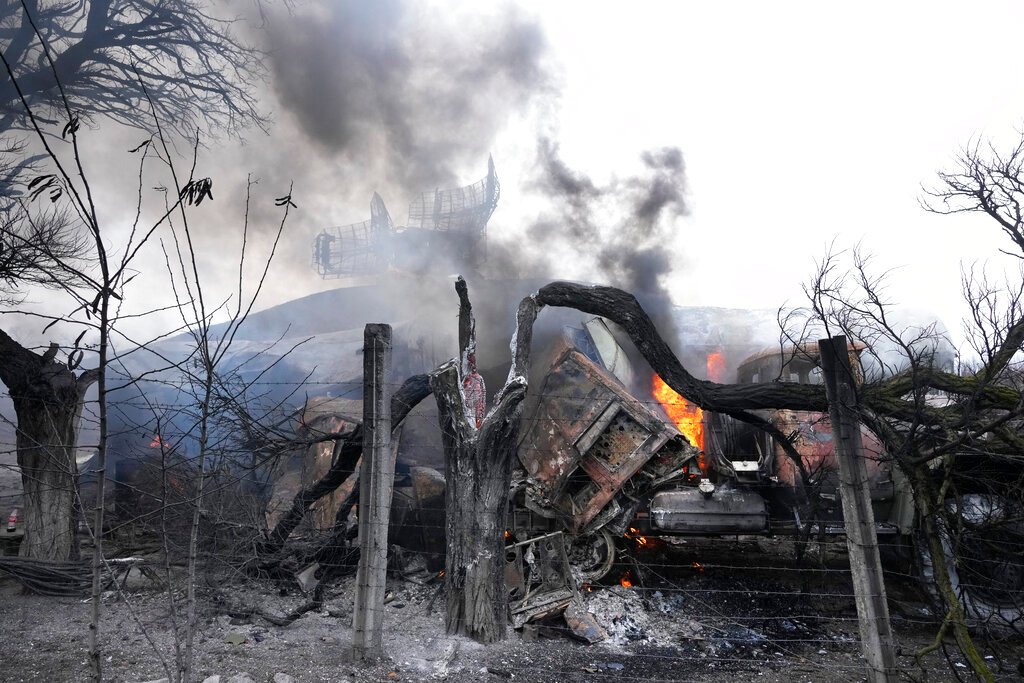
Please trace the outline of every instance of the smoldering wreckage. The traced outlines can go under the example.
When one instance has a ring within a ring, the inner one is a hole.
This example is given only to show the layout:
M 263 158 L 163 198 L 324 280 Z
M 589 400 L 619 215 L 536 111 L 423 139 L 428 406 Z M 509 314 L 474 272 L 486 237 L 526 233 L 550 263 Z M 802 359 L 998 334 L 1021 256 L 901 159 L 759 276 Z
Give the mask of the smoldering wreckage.
M 507 519 L 505 576 L 511 624 L 517 628 L 562 614 L 573 636 L 592 643 L 608 637 L 606 630 L 585 610 L 578 608 L 580 594 L 607 584 L 628 586 L 639 579 L 637 568 L 623 565 L 623 556 L 672 539 L 843 533 L 842 513 L 837 501 L 838 476 L 827 415 L 777 410 L 767 417 L 788 434 L 793 434 L 803 462 L 795 463 L 762 433 L 727 416 L 705 413 L 671 390 L 659 377 L 631 362 L 606 320 L 593 317 L 577 328 L 566 327 L 546 351 L 548 365 L 523 416 Z M 443 573 L 445 550 L 445 484 L 443 457 L 433 415 L 426 420 L 407 420 L 392 439 L 396 472 L 389 535 L 401 573 L 414 581 L 428 581 Z M 910 534 L 914 511 L 906 485 L 885 459 L 872 458 L 871 490 L 882 535 Z M 274 528 L 296 494 L 329 471 L 333 454 L 330 444 L 317 444 L 295 459 L 276 481 L 267 515 L 268 528 Z M 350 399 L 310 400 L 300 418 L 306 433 L 348 432 L 356 427 L 362 402 Z M 748 381 L 776 376 L 783 368 L 813 382 L 817 358 L 807 349 L 791 349 L 788 359 L 775 351 L 752 355 L 737 370 Z M 331 531 L 339 514 L 353 509 L 355 475 L 310 508 L 309 530 Z M 306 592 L 314 590 L 323 571 L 318 562 L 295 568 L 296 579 Z M 723 371 L 723 354 L 712 350 L 706 361 L 711 373 Z M 879 445 L 865 429 L 866 442 L 879 454 Z M 482 381 L 476 374 L 467 379 L 468 385 Z M 810 517 L 812 497 L 817 508 Z
M 529 385 L 521 416 L 504 529 L 504 573 L 508 619 L 516 629 L 563 619 L 567 633 L 590 644 L 609 638 L 609 626 L 584 607 L 584 596 L 603 587 L 643 582 L 643 570 L 630 559 L 651 547 L 700 539 L 789 536 L 800 539 L 837 537 L 845 533 L 831 423 L 825 413 L 762 409 L 756 415 L 791 443 L 789 452 L 767 432 L 723 414 L 702 411 L 671 389 L 630 346 L 624 333 L 608 320 L 582 314 L 534 342 Z M 363 401 L 351 386 L 336 385 L 336 391 L 308 397 L 300 409 L 279 423 L 293 445 L 270 465 L 256 465 L 234 491 L 219 491 L 235 502 L 243 493 L 263 528 L 256 559 L 246 563 L 245 570 L 298 588 L 318 605 L 326 588 L 341 575 L 354 573 L 358 562 L 359 466 Z M 322 231 L 313 242 L 313 265 L 323 278 L 393 273 L 416 267 L 409 254 L 447 254 L 471 269 L 483 259 L 487 223 L 501 192 L 491 161 L 486 178 L 470 186 L 424 194 L 412 202 L 406 227 L 395 227 L 381 197 L 374 195 L 369 221 Z M 447 544 L 445 454 L 437 412 L 422 378 L 405 407 L 394 415 L 390 466 L 394 473 L 388 534 L 390 568 L 406 581 L 429 584 L 443 577 Z M 193 472 L 156 426 L 144 439 L 143 459 L 115 458 L 112 519 L 148 521 L 187 497 Z M 689 344 L 685 351 L 687 365 L 712 382 L 769 383 L 781 378 L 797 383 L 822 383 L 817 347 L 799 345 L 765 350 L 751 341 L 730 344 L 719 337 Z M 915 531 L 915 510 L 910 488 L 870 430 L 860 427 L 877 534 L 907 548 Z M 1019 622 L 1021 607 L 1015 587 L 994 575 L 990 583 L 966 602 L 975 617 Z M 487 409 L 487 391 L 474 356 L 462 360 L 462 394 L 478 427 Z M 395 345 L 395 377 L 433 369 L 421 336 L 417 344 Z M 157 459 L 178 469 L 169 486 L 165 473 L 153 474 Z M 849 347 L 850 366 L 859 374 L 862 344 Z M 287 625 L 302 615 L 302 609 L 270 621 Z M 988 499 L 977 495 L 976 508 L 985 508 Z M 89 488 L 88 462 L 81 483 Z M 352 288 L 351 299 L 369 294 Z M 509 369 L 498 365 L 495 377 Z

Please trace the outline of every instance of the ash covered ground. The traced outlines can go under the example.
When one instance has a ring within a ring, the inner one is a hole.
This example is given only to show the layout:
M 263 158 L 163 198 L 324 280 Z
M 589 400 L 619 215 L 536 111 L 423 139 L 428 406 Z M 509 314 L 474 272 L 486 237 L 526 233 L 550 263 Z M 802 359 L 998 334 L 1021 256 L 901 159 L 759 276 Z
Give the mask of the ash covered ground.
M 810 569 L 794 563 L 790 541 L 759 539 L 728 541 L 717 539 L 680 543 L 641 553 L 617 566 L 609 583 L 583 593 L 586 607 L 610 635 L 606 641 L 590 645 L 571 638 L 563 620 L 555 618 L 512 633 L 508 641 L 486 646 L 444 633 L 444 606 L 439 583 L 418 584 L 391 578 L 384 630 L 384 659 L 371 665 L 352 662 L 350 655 L 353 578 L 342 580 L 329 593 L 323 610 L 306 614 L 287 627 L 274 626 L 258 616 L 238 616 L 254 609 L 283 614 L 305 601 L 298 592 L 283 592 L 272 584 L 211 575 L 200 590 L 196 681 L 220 675 L 220 682 L 273 681 L 279 673 L 298 681 L 531 681 L 544 682 L 633 680 L 644 681 L 864 681 L 852 592 L 841 552 L 822 553 L 810 548 Z M 90 606 L 79 599 L 24 595 L 18 585 L 7 579 L 0 584 L 5 610 L 0 626 L 3 654 L 2 681 L 75 681 L 88 679 L 87 644 Z M 167 592 L 144 578 L 131 576 L 122 599 L 115 593 L 106 593 L 102 631 L 105 675 L 111 681 L 153 681 L 164 676 L 157 650 L 170 661 L 174 654 Z M 932 641 L 936 627 L 925 601 L 911 579 L 893 575 L 887 584 L 902 668 L 910 680 L 945 681 L 970 676 L 951 645 L 916 662 L 910 654 Z M 984 652 L 1002 680 L 1016 680 L 1024 646 L 1019 640 L 985 641 Z M 615 582 L 629 571 L 630 588 Z

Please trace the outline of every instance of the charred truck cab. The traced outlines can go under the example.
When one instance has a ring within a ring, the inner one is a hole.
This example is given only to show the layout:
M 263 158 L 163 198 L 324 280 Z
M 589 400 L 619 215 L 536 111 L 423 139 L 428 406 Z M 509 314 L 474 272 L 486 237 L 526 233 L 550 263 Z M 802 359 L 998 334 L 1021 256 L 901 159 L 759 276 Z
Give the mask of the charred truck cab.
M 826 414 L 778 410 L 760 413 L 785 434 L 794 434 L 799 462 L 787 455 L 767 434 L 722 414 L 703 413 L 659 382 L 632 369 L 605 322 L 594 318 L 581 329 L 567 329 L 547 371 L 526 411 L 518 451 L 522 469 L 516 477 L 509 531 L 517 540 L 561 530 L 568 539 L 569 558 L 586 580 L 596 580 L 612 569 L 616 539 L 628 533 L 648 536 L 843 533 L 843 524 L 831 428 Z M 872 432 L 862 431 L 879 533 L 910 533 L 914 515 L 912 498 Z M 822 381 L 815 354 L 807 347 L 759 352 L 740 363 L 738 382 Z M 863 350 L 862 346 L 850 349 L 852 361 Z

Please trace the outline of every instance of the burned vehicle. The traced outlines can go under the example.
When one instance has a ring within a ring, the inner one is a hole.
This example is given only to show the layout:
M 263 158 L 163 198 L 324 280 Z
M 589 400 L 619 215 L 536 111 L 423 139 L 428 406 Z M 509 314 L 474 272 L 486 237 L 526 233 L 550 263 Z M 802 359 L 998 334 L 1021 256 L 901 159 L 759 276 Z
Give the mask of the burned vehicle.
M 790 436 L 800 459 L 790 458 L 767 433 L 722 414 L 705 413 L 671 390 L 659 377 L 633 370 L 606 323 L 596 318 L 577 330 L 568 330 L 525 416 L 518 453 L 521 465 L 510 527 L 516 538 L 562 530 L 567 539 L 568 555 L 582 581 L 594 581 L 606 575 L 614 565 L 617 542 L 625 536 L 646 537 L 802 534 L 819 537 L 844 533 L 838 471 L 828 414 L 786 410 L 758 411 L 782 433 Z M 1019 625 L 1024 620 L 1022 571 L 1018 561 L 996 560 L 990 549 L 1024 541 L 1017 507 L 995 495 L 969 492 L 950 502 L 959 508 L 960 531 L 957 560 L 949 563 L 950 574 L 970 616 L 979 622 Z M 917 516 L 909 484 L 870 430 L 861 428 L 876 530 L 884 547 L 913 551 Z M 772 349 L 745 357 L 735 368 L 738 383 L 771 382 L 778 378 L 801 383 L 822 383 L 816 348 Z M 721 371 L 721 359 L 713 349 L 707 355 L 709 376 Z M 866 347 L 855 343 L 850 352 L 855 374 L 860 373 L 859 357 Z M 917 570 L 927 579 L 931 568 L 926 552 L 918 555 Z M 946 554 L 954 556 L 951 539 Z
M 564 529 L 573 540 L 571 546 L 586 579 L 600 579 L 614 564 L 614 540 L 628 533 L 646 536 L 768 534 L 807 532 L 842 533 L 842 511 L 838 496 L 838 472 L 827 415 L 785 410 L 763 414 L 783 433 L 796 435 L 794 446 L 802 458 L 796 463 L 764 432 L 724 415 L 705 413 L 671 390 L 656 374 L 648 380 L 626 369 L 625 354 L 604 322 L 596 319 L 564 335 L 564 341 L 539 390 L 535 409 L 526 416 L 518 454 L 523 467 L 512 529 Z M 878 438 L 863 428 L 872 497 L 879 533 L 909 533 L 913 524 L 913 504 L 906 484 L 883 455 Z M 813 354 L 799 348 L 784 361 L 777 350 L 748 357 L 738 368 L 740 383 L 778 377 L 784 369 L 796 381 L 820 381 Z M 650 400 L 636 399 L 647 385 Z

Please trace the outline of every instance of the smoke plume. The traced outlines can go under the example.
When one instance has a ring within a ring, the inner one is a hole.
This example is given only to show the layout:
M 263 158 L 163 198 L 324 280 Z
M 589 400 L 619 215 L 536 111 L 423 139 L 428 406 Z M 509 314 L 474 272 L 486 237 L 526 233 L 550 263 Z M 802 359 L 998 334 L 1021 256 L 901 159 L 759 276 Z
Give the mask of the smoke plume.
M 528 106 L 535 97 L 549 88 L 549 77 L 543 61 L 548 48 L 540 25 L 518 8 L 506 4 L 490 16 L 447 16 L 424 4 L 406 0 L 342 1 L 327 3 L 272 23 L 269 28 L 271 74 L 277 97 L 310 141 L 340 159 L 370 169 L 398 186 L 415 191 L 453 183 L 458 166 L 479 166 L 508 117 Z
M 670 312 L 671 298 L 664 286 L 664 279 L 673 269 L 672 239 L 677 219 L 687 214 L 685 167 L 681 150 L 671 147 L 645 151 L 640 155 L 641 169 L 637 175 L 615 178 L 601 185 L 582 172 L 572 169 L 561 157 L 558 144 L 546 136 L 538 141 L 535 174 L 531 185 L 543 198 L 546 208 L 528 231 L 529 242 L 535 246 L 533 269 L 560 276 L 549 255 L 555 254 L 563 261 L 566 254 L 571 254 L 579 277 L 604 284 L 610 284 L 633 292 L 654 315 Z

